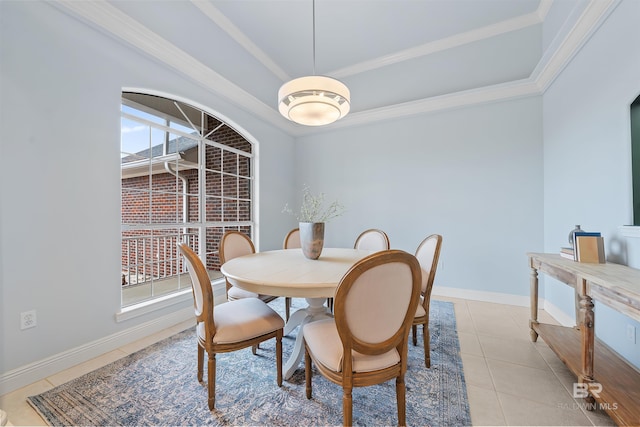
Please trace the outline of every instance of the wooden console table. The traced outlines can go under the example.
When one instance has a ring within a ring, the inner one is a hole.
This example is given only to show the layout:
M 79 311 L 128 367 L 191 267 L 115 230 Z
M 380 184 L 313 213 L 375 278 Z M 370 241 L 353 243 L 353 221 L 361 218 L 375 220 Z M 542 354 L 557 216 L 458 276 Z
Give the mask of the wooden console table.
M 599 264 L 581 263 L 566 259 L 557 254 L 528 253 L 530 269 L 531 305 L 530 335 L 533 342 L 540 336 L 577 377 L 579 383 L 587 384 L 581 387 L 580 391 L 590 390 L 587 402 L 591 404 L 588 408 L 595 409 L 596 405 L 605 410 L 618 425 L 640 426 L 640 372 L 628 363 L 594 336 L 595 319 L 593 299 L 635 319 L 640 320 L 640 270 L 613 263 Z M 538 307 L 538 272 L 542 272 L 574 288 L 579 298 L 579 317 L 575 328 L 539 323 L 537 319 Z

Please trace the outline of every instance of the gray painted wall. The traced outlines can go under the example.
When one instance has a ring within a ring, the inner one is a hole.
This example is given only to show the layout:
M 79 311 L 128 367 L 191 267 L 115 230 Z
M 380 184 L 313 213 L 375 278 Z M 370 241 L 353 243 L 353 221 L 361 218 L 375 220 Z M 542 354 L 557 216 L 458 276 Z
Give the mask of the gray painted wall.
M 296 145 L 297 173 L 298 181 L 341 201 L 347 208 L 346 214 L 326 226 L 327 245 L 351 247 L 359 233 L 368 228 L 381 228 L 388 233 L 392 247 L 413 253 L 422 239 L 432 233 L 443 234 L 442 265 L 438 272 L 437 286 L 442 286 L 528 296 L 528 272 L 526 251 L 542 249 L 542 181 L 541 98 L 523 99 L 386 122 L 300 139 Z
M 45 2 L 1 2 L 0 25 L 2 112 L 0 120 L 3 162 L 0 169 L 2 254 L 2 354 L 0 372 L 5 372 L 103 338 L 179 309 L 193 306 L 190 301 L 118 324 L 114 318 L 120 307 L 120 170 L 120 96 L 122 88 L 148 88 L 193 101 L 239 124 L 250 139 L 259 140 L 261 223 L 266 224 L 260 237 L 264 247 L 279 247 L 288 225 L 282 222 L 281 208 L 293 192 L 293 139 L 209 93 L 185 78 L 70 18 Z M 20 331 L 19 312 L 37 309 L 37 328 Z
M 478 106 L 293 139 L 143 55 L 76 22 L 44 2 L 0 2 L 1 155 L 0 182 L 3 202 L 0 208 L 2 313 L 0 369 L 3 373 L 104 338 L 173 311 L 190 307 L 188 302 L 120 323 L 114 320 L 120 304 L 119 121 L 120 91 L 124 88 L 147 88 L 195 102 L 239 125 L 251 140 L 258 141 L 260 224 L 259 243 L 261 250 L 279 248 L 286 231 L 296 223 L 281 211 L 284 204 L 298 198 L 303 183 L 342 201 L 349 212 L 327 225 L 327 245 L 350 247 L 361 229 L 380 226 L 389 233 L 393 247 L 413 251 L 422 237 L 435 232 L 444 234 L 443 262 L 436 285 L 524 296 L 528 294 L 527 251 L 557 251 L 575 223 L 604 232 L 609 254 L 640 268 L 640 242 L 620 238 L 616 225 L 630 222 L 630 163 L 628 105 L 640 93 L 639 36 L 635 28 L 640 2 L 626 1 L 615 11 L 544 96 Z M 570 314 L 570 299 L 558 284 L 546 283 L 546 297 Z M 629 321 L 598 307 L 598 324 L 617 333 Z M 19 312 L 37 309 L 38 327 L 19 331 Z M 638 365 L 638 346 L 625 350 L 621 338 L 616 335 L 611 342 Z M 586 177 L 582 188 L 574 182 L 583 165 L 600 172 Z
M 606 246 L 605 250 L 608 260 L 640 268 L 640 239 L 621 236 L 618 226 L 632 223 L 631 197 L 630 105 L 640 92 L 640 33 L 637 29 L 640 6 L 639 1 L 624 1 L 619 5 L 543 96 L 544 148 L 544 247 L 547 252 L 555 252 L 562 246 L 566 246 L 568 234 L 575 224 L 580 224 L 583 229 L 602 232 Z M 640 368 L 640 336 L 636 345 L 625 339 L 626 324 L 635 325 L 636 333 L 640 333 L 640 324 L 600 304 L 596 304 L 596 334 Z M 550 278 L 545 283 L 545 297 L 568 315 L 574 318 L 572 290 Z

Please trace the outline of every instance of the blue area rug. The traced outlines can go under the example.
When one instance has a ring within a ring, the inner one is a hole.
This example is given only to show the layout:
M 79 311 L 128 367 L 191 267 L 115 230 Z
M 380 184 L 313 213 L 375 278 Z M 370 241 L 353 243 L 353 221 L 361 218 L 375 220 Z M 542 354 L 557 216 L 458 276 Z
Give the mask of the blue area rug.
M 191 328 L 113 363 L 39 395 L 29 397 L 28 401 L 51 426 L 134 426 L 233 425 L 292 426 L 342 425 L 342 387 L 325 380 L 319 373 L 313 375 L 313 399 L 305 399 L 304 360 L 294 374 L 280 389 L 276 384 L 275 355 L 275 339 L 261 345 L 257 356 L 252 355 L 250 348 L 231 353 L 217 355 L 216 410 L 208 410 L 206 383 L 199 383 L 196 376 L 197 362 L 195 328 Z M 409 363 L 406 377 L 407 419 L 408 425 L 463 426 L 471 423 L 452 303 L 433 300 L 431 306 L 431 369 L 425 368 L 422 333 L 418 334 L 418 346 L 409 345 Z M 390 380 L 382 385 L 353 389 L 353 425 L 374 426 L 397 425 L 395 382 Z M 293 336 L 283 338 L 283 358 L 287 358 L 293 346 Z M 284 303 L 278 299 L 269 304 L 280 312 Z M 293 308 L 303 305 L 305 300 L 293 299 Z

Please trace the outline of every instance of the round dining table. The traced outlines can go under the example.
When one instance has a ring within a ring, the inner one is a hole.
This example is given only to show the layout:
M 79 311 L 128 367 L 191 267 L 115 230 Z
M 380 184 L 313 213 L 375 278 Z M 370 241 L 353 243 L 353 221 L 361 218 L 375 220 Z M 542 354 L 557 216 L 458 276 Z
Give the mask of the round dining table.
M 245 290 L 261 294 L 285 297 L 301 297 L 306 299 L 308 306 L 293 313 L 284 328 L 284 335 L 290 334 L 297 326 L 314 321 L 332 317 L 324 303 L 327 298 L 332 298 L 339 283 L 347 271 L 358 261 L 373 253 L 373 251 L 342 248 L 324 248 L 318 260 L 307 259 L 300 248 L 259 252 L 231 259 L 222 265 L 220 270 L 231 284 Z M 302 333 L 298 332 L 292 353 L 284 366 L 284 379 L 290 379 L 304 355 L 304 349 Z

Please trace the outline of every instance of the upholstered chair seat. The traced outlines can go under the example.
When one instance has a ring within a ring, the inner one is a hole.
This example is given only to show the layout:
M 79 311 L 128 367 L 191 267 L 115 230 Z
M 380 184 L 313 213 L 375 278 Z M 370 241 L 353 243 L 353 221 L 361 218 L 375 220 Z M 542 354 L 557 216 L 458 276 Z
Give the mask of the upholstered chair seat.
M 229 301 L 242 299 L 247 298 L 259 298 L 259 294 L 242 289 L 235 286 L 230 286 L 227 293 L 227 297 Z
M 216 333 L 212 338 L 213 344 L 226 344 L 249 340 L 263 335 L 284 327 L 284 322 L 281 316 L 279 315 L 257 298 L 247 298 L 230 303 L 224 303 L 216 306 L 214 320 L 216 329 Z M 197 333 L 199 339 L 206 340 L 205 325 L 203 321 L 197 324 Z
M 426 312 L 424 306 L 424 297 L 421 296 L 419 305 L 417 306 L 416 313 L 415 317 L 417 318 L 422 317 L 426 315 Z

